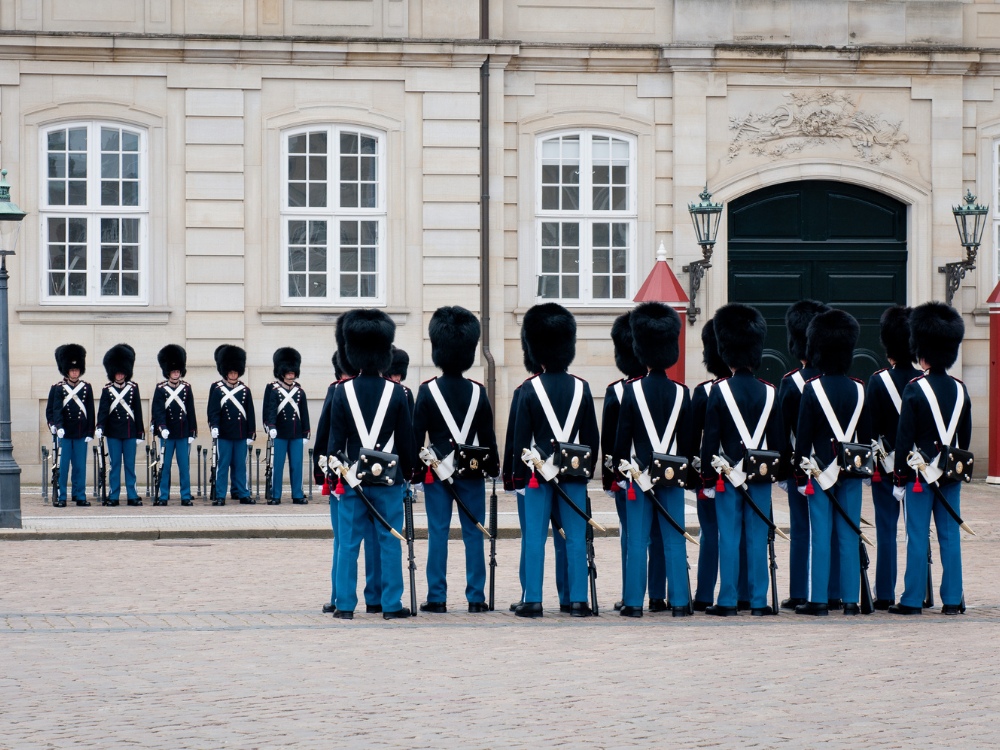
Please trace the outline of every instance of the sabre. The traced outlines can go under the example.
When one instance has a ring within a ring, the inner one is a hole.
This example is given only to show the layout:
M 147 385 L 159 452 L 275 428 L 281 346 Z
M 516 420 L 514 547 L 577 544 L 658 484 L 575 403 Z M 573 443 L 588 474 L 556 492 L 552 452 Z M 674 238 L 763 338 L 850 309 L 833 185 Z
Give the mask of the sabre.
M 373 518 L 396 538 L 400 541 L 406 542 L 405 538 L 391 526 L 361 489 L 361 482 L 345 463 L 349 459 L 340 451 L 338 454 L 331 455 L 328 459 L 328 466 L 341 476 L 355 492 L 365 505 Z
M 522 462 L 542 476 L 545 482 L 553 486 L 555 491 L 575 512 L 586 520 L 589 525 L 603 533 L 607 533 L 607 529 L 595 521 L 585 510 L 578 507 L 560 485 L 557 476 L 548 477 L 543 471 L 544 463 L 536 450 L 525 448 L 522 453 L 521 458 Z
M 737 484 L 735 479 L 731 475 L 733 469 L 725 459 L 718 456 L 713 456 L 712 463 L 712 467 L 721 472 L 727 477 L 734 488 L 738 490 L 743 498 L 763 522 L 767 525 L 769 530 L 787 541 L 791 539 L 779 528 L 774 523 L 768 515 L 764 514 L 760 508 L 753 499 L 745 481 Z
M 858 524 L 853 521 L 847 513 L 834 494 L 830 493 L 827 496 L 838 513 L 859 537 L 863 543 L 869 546 L 874 546 L 861 530 Z M 808 474 L 814 477 L 818 478 L 822 473 L 814 460 L 810 458 L 803 457 L 799 467 Z
M 931 487 L 936 499 L 940 502 L 948 513 L 962 529 L 971 535 L 976 536 L 976 534 L 960 516 L 944 495 L 939 486 L 936 480 L 932 481 L 928 478 L 927 473 L 928 465 L 925 458 L 917 451 L 911 451 L 907 457 L 907 464 L 924 475 L 927 485 Z
M 425 447 L 419 451 L 419 457 L 434 473 L 442 481 L 461 512 L 487 537 L 491 537 L 490 533 L 477 519 L 461 498 L 454 484 L 450 474 L 437 457 L 432 451 Z
M 625 459 L 621 459 L 618 469 L 621 474 L 630 476 L 632 481 L 639 487 L 645 497 L 650 500 L 657 512 L 680 534 L 688 541 L 697 546 L 699 545 L 698 541 L 686 531 L 687 530 L 676 521 L 659 501 L 651 487 L 647 490 L 639 480 L 642 475 L 636 464 Z

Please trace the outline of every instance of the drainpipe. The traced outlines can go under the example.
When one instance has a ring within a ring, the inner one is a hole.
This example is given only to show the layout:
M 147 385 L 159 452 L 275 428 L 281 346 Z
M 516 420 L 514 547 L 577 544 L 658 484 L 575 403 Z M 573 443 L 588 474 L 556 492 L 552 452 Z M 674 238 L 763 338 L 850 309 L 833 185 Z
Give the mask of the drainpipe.
M 480 269 L 482 348 L 483 355 L 486 365 L 486 385 L 488 397 L 495 412 L 496 404 L 496 363 L 490 348 L 490 231 L 489 220 L 490 216 L 489 203 L 489 74 L 490 57 L 488 54 L 480 69 L 480 122 L 481 126 L 480 145 L 480 157 L 481 186 L 480 249 L 481 271 Z M 480 40 L 489 40 L 489 0 L 480 0 Z

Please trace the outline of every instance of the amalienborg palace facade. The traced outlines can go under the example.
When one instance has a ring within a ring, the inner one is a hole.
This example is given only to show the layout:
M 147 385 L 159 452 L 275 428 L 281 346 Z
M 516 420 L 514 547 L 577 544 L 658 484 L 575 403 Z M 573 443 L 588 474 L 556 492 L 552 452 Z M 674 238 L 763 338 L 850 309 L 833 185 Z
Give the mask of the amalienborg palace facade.
M 615 375 L 608 330 L 650 272 L 661 244 L 681 285 L 688 286 L 684 266 L 702 257 L 687 210 L 705 186 L 725 206 L 715 252 L 696 301 L 702 312 L 687 330 L 687 383 L 701 381 L 699 326 L 718 305 L 737 300 L 758 304 L 772 322 L 767 377 L 788 365 L 780 322 L 787 303 L 809 296 L 849 309 L 864 325 L 858 366 L 871 371 L 881 360 L 874 325 L 885 305 L 945 298 L 944 264 L 963 258 L 951 210 L 968 190 L 991 208 L 977 261 L 953 297 L 968 326 L 957 374 L 978 403 L 974 448 L 985 456 L 989 298 L 1000 273 L 994 220 L 1000 170 L 1000 3 L 917 0 L 0 0 L 0 166 L 7 170 L 13 199 L 26 213 L 17 256 L 9 260 L 14 451 L 28 484 L 38 481 L 47 387 L 58 378 L 52 350 L 76 341 L 88 350 L 87 380 L 103 384 L 102 354 L 114 343 L 129 342 L 137 351 L 135 376 L 147 399 L 160 376 L 155 353 L 168 342 L 184 345 L 202 419 L 218 343 L 237 343 L 248 350 L 248 383 L 262 395 L 275 347 L 293 345 L 303 353 L 303 384 L 317 407 L 332 376 L 333 322 L 346 307 L 381 306 L 398 324 L 397 343 L 411 354 L 410 386 L 434 374 L 425 327 L 434 308 L 459 303 L 488 318 L 487 348 L 473 373 L 493 387 L 501 431 L 513 386 L 523 378 L 518 328 L 524 311 L 541 298 L 559 300 L 578 316 L 577 372 L 594 383 L 597 396 Z

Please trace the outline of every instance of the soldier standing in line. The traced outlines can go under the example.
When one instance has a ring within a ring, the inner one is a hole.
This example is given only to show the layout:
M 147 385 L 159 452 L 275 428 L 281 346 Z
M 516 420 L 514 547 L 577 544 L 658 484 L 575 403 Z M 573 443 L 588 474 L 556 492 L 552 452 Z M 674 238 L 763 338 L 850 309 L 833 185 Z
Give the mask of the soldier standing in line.
M 403 386 L 412 416 L 415 405 L 414 397 L 412 392 L 402 381 L 406 379 L 408 371 L 409 359 L 408 353 L 404 350 L 393 346 L 392 351 L 392 360 L 389 368 L 383 375 L 387 378 Z
M 330 614 L 335 610 L 336 594 L 336 561 L 341 539 L 339 532 L 339 497 L 334 490 L 336 481 L 331 485 L 325 449 L 329 439 L 329 424 L 333 395 L 338 385 L 342 382 L 344 375 L 338 351 L 334 351 L 330 361 L 334 369 L 335 381 L 329 385 L 317 425 L 313 465 L 314 481 L 322 487 L 321 494 L 329 496 L 330 517 L 333 534 L 331 572 L 331 597 L 329 602 L 322 605 L 323 614 Z M 341 315 L 338 322 L 344 317 Z
M 51 433 L 57 437 L 60 447 L 59 488 L 54 507 L 65 507 L 67 495 L 67 481 L 72 470 L 71 487 L 72 500 L 79 506 L 91 506 L 86 496 L 87 445 L 92 441 L 95 429 L 95 416 L 93 391 L 90 385 L 81 379 L 86 367 L 86 351 L 82 346 L 75 344 L 64 344 L 55 349 L 55 361 L 63 379 L 51 386 L 46 407 L 46 419 Z
M 144 442 L 143 416 L 138 385 L 131 380 L 134 368 L 135 352 L 129 344 L 119 344 L 114 346 L 105 354 L 103 362 L 109 381 L 102 389 L 96 423 L 95 439 L 100 441 L 103 435 L 107 442 L 107 450 L 110 460 L 110 474 L 108 478 L 107 505 L 118 506 L 120 501 L 121 475 L 124 468 L 127 505 L 134 505 L 139 499 L 136 483 L 135 462 L 137 445 Z
M 166 504 L 169 498 L 172 460 L 176 457 L 181 500 L 182 506 L 192 506 L 189 460 L 191 444 L 197 436 L 197 423 L 194 399 L 191 385 L 182 379 L 186 374 L 186 351 L 180 345 L 168 344 L 158 352 L 157 358 L 164 380 L 157 384 L 151 403 L 152 429 L 161 435 L 163 450 L 163 464 L 160 475 L 160 486 L 154 490 L 157 494 L 157 504 Z
M 255 413 L 252 395 L 247 385 L 240 380 L 245 371 L 246 363 L 246 351 L 240 347 L 223 343 L 216 349 L 214 354 L 218 372 L 223 378 L 212 385 L 209 396 L 207 414 L 212 437 L 218 440 L 219 457 L 218 461 L 214 505 L 224 505 L 228 481 L 231 475 L 233 495 L 243 504 L 254 504 L 247 483 L 247 450 L 255 441 Z
M 293 504 L 307 504 L 303 490 L 303 445 L 310 436 L 310 426 L 307 397 L 303 389 L 296 381 L 300 374 L 302 356 L 292 347 L 281 347 L 273 353 L 273 372 L 276 380 L 265 387 L 262 410 L 264 425 L 273 444 L 273 462 L 272 485 L 269 489 L 268 504 L 281 504 L 284 465 L 287 456 L 289 463 L 290 487 Z

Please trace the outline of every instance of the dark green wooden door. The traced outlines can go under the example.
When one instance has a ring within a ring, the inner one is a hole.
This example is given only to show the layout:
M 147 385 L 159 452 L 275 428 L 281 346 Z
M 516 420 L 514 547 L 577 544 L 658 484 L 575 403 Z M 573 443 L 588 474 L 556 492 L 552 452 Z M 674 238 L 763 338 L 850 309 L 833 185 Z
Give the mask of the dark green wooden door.
M 728 207 L 729 301 L 755 305 L 767 319 L 768 333 L 760 377 L 777 384 L 784 373 L 799 365 L 788 355 L 784 317 L 787 306 L 802 299 L 815 299 L 851 313 L 862 326 L 851 374 L 866 380 L 872 372 L 887 365 L 879 339 L 879 319 L 886 306 L 906 303 L 906 205 L 886 195 L 847 183 L 817 180 L 783 184 L 762 189 L 731 202 Z

